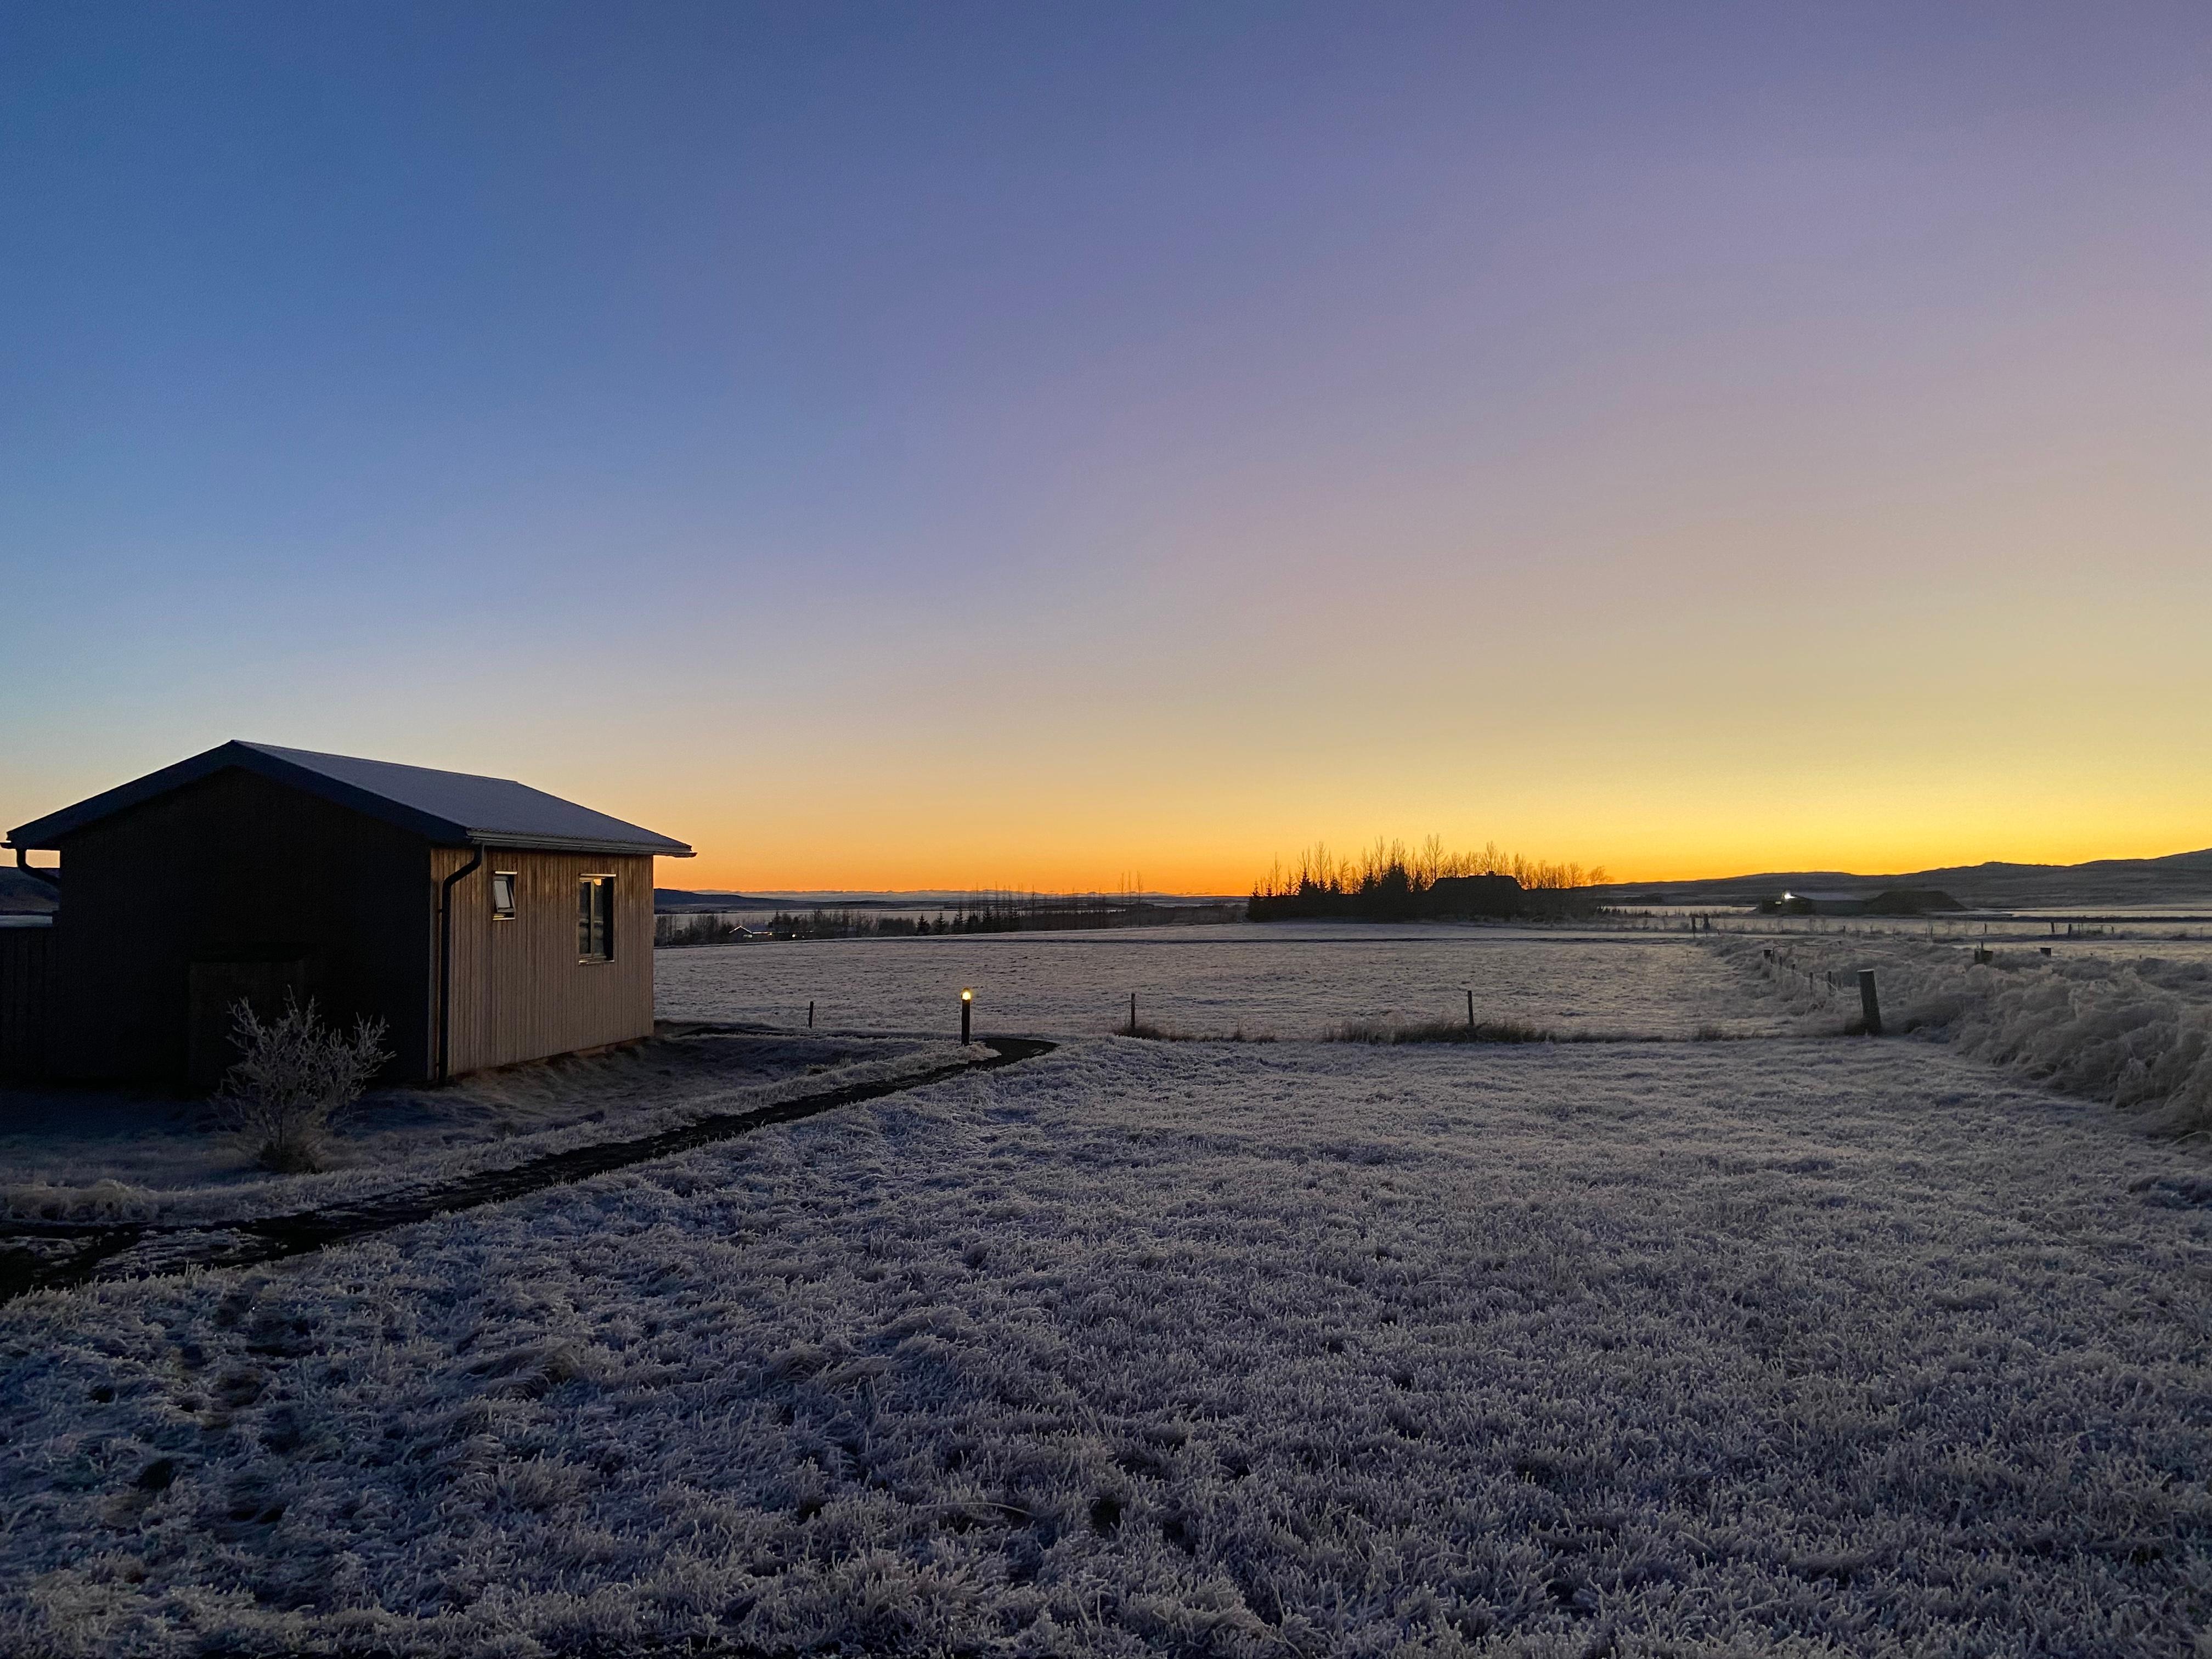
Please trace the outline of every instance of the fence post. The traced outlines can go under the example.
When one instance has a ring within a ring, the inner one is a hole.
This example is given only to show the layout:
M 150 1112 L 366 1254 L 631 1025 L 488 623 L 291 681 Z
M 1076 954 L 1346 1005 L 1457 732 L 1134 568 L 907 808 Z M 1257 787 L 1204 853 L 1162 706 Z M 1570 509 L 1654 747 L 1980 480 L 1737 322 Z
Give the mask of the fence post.
M 1475 1019 L 1471 988 L 1468 988 L 1466 991 L 1468 1018 L 1468 1027 L 1471 1036 L 1475 1029 Z
M 807 1024 L 809 1029 L 812 1029 L 815 1024 L 815 1013 L 816 1005 L 814 1000 L 810 1000 L 807 1018 Z
M 1878 1037 L 1884 1034 L 1879 1006 L 1875 970 L 1871 969 L 1858 969 L 1857 978 L 1862 1000 L 1864 1029 L 1867 1035 Z
M 1130 994 L 1129 1008 L 1128 1035 L 1134 1036 L 1137 1031 L 1137 998 L 1135 993 Z

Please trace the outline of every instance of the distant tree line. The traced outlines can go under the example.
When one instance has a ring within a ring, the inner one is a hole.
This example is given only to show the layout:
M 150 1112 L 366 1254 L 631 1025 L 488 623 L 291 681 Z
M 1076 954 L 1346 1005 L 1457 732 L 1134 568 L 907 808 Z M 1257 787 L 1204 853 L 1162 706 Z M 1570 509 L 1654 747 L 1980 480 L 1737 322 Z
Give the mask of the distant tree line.
M 1380 840 L 1360 854 L 1340 859 L 1317 842 L 1286 869 L 1279 860 L 1255 887 L 1248 905 L 1250 920 L 1330 919 L 1388 921 L 1455 917 L 1550 919 L 1590 914 L 1599 907 L 1589 890 L 1604 882 L 1605 870 L 1501 854 L 1493 842 L 1474 854 L 1448 852 L 1432 835 L 1411 851 L 1401 840 Z
M 771 917 L 767 930 L 772 936 L 803 939 L 916 936 L 969 930 L 952 925 L 952 919 L 941 915 L 935 918 L 880 915 L 866 909 L 815 908 L 808 911 L 779 911 Z
M 810 939 L 1054 931 L 1190 924 L 1243 920 L 1243 904 L 1165 905 L 1115 895 L 994 892 L 978 895 L 932 917 L 893 915 L 859 909 L 817 908 L 807 912 L 780 912 L 771 918 L 768 932 L 781 937 Z

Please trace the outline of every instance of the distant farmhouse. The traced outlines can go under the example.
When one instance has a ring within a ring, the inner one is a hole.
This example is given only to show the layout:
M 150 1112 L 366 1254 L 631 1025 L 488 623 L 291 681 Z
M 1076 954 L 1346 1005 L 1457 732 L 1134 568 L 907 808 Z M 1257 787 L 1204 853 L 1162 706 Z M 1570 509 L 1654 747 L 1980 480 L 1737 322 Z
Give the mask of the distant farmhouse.
M 653 1030 L 653 859 L 692 855 L 687 844 L 509 781 L 234 741 L 13 830 L 8 839 L 20 866 L 31 849 L 60 852 L 60 903 L 51 927 L 0 933 L 0 1064 L 64 1078 L 211 1085 L 229 1062 L 229 1010 L 242 997 L 261 1008 L 312 995 L 336 1022 L 379 1017 L 388 1024 L 393 1077 L 416 1082 L 640 1039 Z
M 1529 897 L 1518 881 L 1510 875 L 1488 874 L 1437 878 L 1427 890 L 1427 912 L 1440 915 L 1505 919 L 1521 914 Z

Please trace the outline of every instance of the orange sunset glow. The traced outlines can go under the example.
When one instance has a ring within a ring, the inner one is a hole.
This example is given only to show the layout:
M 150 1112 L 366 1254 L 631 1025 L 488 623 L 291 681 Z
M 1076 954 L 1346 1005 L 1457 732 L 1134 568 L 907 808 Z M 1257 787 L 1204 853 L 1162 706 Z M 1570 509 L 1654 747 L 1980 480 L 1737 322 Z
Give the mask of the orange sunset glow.
M 1297 847 L 1427 836 L 1606 867 L 1617 878 L 2154 854 L 2212 843 L 2212 364 L 2203 110 L 2181 58 L 2117 54 L 2106 78 L 2077 86 L 2034 28 L 1963 76 L 1936 69 L 1967 45 L 1720 32 L 1670 76 L 1641 67 L 1691 46 L 1652 21 L 1547 58 L 1536 25 L 1462 21 L 1425 54 L 1352 30 L 1194 31 L 1180 64 L 1037 40 L 1027 70 L 940 105 L 899 78 L 892 40 L 725 41 L 659 94 L 586 76 L 566 105 L 408 113 L 387 67 L 325 88 L 395 151 L 466 155 L 297 235 L 281 203 L 315 198 L 331 159 L 307 145 L 269 152 L 286 183 L 242 196 L 144 147 L 98 198 L 57 185 L 13 216 L 102 213 L 137 251 L 81 281 L 58 221 L 1 279 L 18 324 L 5 507 L 15 656 L 0 817 L 15 823 L 232 736 L 520 778 L 682 834 L 701 854 L 675 880 L 728 889 L 1114 888 L 1236 892 Z M 244 114 L 153 54 L 136 95 L 242 146 Z M 787 66 L 756 128 L 706 94 L 753 52 Z M 222 258 L 191 239 L 190 210 L 229 227 Z M 65 111 L 43 165 L 72 178 Z

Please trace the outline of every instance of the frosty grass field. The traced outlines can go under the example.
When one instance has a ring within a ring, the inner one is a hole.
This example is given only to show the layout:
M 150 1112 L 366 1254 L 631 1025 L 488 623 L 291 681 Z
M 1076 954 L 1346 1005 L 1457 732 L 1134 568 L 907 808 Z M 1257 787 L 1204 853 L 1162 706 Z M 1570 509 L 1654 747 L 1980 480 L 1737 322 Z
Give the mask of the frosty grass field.
M 221 1223 L 384 1197 L 584 1146 L 647 1135 L 714 1112 L 747 1112 L 829 1086 L 900 1079 L 973 1058 L 951 1040 L 824 1037 L 802 1032 L 783 1036 L 658 1040 L 632 1049 L 476 1075 L 447 1089 L 394 1088 L 374 1091 L 346 1120 L 328 1149 L 329 1169 L 311 1176 L 275 1176 L 258 1168 L 251 1140 L 211 1133 L 204 1103 L 156 1096 L 105 1096 L 66 1089 L 6 1091 L 0 1104 L 0 1228 L 10 1221 Z
M 1393 1017 L 1411 1020 L 1462 1015 L 1468 988 L 1484 1018 L 1521 1018 L 1565 1031 L 1687 1036 L 1706 1022 L 1743 1031 L 1778 1030 L 1774 1012 L 1746 1003 L 1741 976 L 1677 935 L 1337 922 L 824 942 L 665 951 L 657 958 L 661 1011 L 666 1017 L 798 1022 L 812 1000 L 822 1024 L 869 1030 L 951 1030 L 960 988 L 975 988 L 978 1028 L 1049 1036 L 1098 1036 L 1125 1020 L 1132 993 L 1142 1018 L 1176 1031 L 1305 1038 L 1350 1020 Z
M 21 1654 L 843 1652 L 2202 1654 L 2212 1581 L 2212 1180 L 2196 1143 L 2144 1133 L 2191 1125 L 2211 996 L 2187 968 L 2101 957 L 1990 963 L 1899 941 L 1763 941 L 1426 930 L 1408 936 L 893 941 L 664 952 L 665 1012 L 793 1023 L 811 994 L 845 1025 L 941 1030 L 959 984 L 976 984 L 988 1028 L 1063 1036 L 1056 1053 L 288 1263 L 25 1297 L 6 1308 L 0 1650 Z M 1443 1048 L 1302 1042 L 1340 1020 L 1462 1010 L 1468 984 L 1484 1013 L 1651 1041 Z M 1881 963 L 1905 1038 L 1837 1036 L 1846 1012 L 1801 979 L 1815 951 Z M 1149 1042 L 1102 1036 L 1137 990 L 1146 1016 L 1192 1031 L 1272 1030 L 1276 1043 Z

